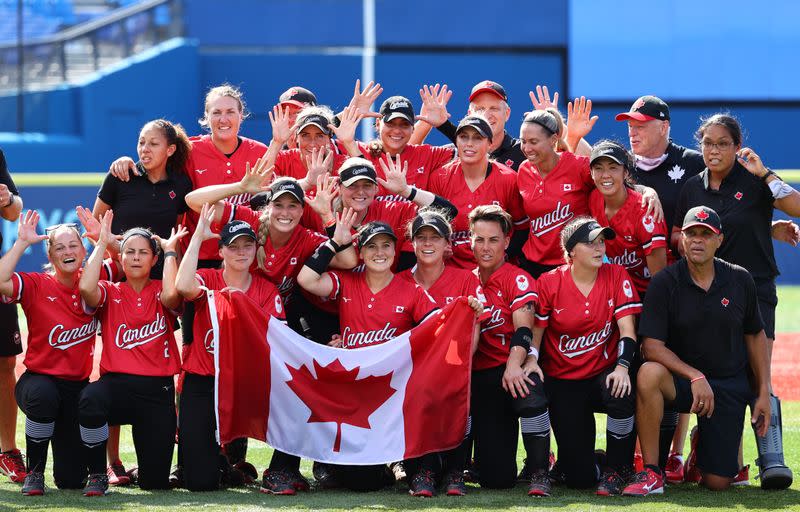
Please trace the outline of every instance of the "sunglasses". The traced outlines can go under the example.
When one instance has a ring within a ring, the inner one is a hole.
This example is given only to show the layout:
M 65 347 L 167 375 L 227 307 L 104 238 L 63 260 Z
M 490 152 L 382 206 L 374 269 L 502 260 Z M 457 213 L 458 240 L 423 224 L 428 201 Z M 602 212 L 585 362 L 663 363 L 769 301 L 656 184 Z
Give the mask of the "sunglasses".
M 63 227 L 70 228 L 78 229 L 78 224 L 74 223 L 60 223 L 62 224 L 58 224 L 50 226 L 46 228 L 45 229 L 45 234 L 49 235 L 51 233 Z

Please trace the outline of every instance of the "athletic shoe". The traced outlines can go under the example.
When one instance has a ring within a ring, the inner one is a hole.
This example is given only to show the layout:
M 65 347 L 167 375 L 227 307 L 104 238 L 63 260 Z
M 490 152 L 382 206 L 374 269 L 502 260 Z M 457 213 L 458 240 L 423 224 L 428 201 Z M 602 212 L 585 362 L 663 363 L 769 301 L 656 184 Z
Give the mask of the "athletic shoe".
M 9 477 L 12 482 L 19 483 L 23 483 L 27 474 L 25 463 L 21 452 L 17 449 L 0 453 L 0 472 Z
M 39 496 L 44 494 L 45 487 L 44 480 L 44 475 L 42 472 L 32 471 L 26 475 L 21 491 L 24 496 Z
M 623 490 L 626 486 L 627 482 L 625 478 L 615 471 L 609 468 L 607 468 L 601 477 L 596 490 L 596 495 L 601 496 L 610 496 L 621 495 Z
M 409 484 L 409 492 L 412 496 L 423 497 L 432 497 L 435 493 L 435 481 L 433 472 L 427 469 L 420 469 Z
M 106 474 L 98 473 L 96 474 L 90 474 L 83 491 L 84 496 L 90 497 L 99 496 L 105 496 L 109 486 L 108 477 Z
M 445 479 L 445 491 L 447 496 L 465 496 L 467 493 L 467 488 L 463 476 L 463 472 L 457 471 L 449 472 Z
M 639 452 L 635 452 L 633 462 L 634 472 L 638 474 L 643 471 L 644 471 L 644 466 L 642 454 Z
M 474 459 L 468 462 L 467 466 L 464 470 L 463 474 L 463 478 L 465 482 L 474 483 L 479 483 L 479 472 L 478 467 Z
M 688 483 L 700 483 L 702 475 L 696 465 L 697 459 L 697 445 L 699 437 L 697 427 L 696 425 L 690 432 L 690 453 L 685 463 L 684 476 L 684 481 Z
M 177 465 L 173 467 L 173 468 L 169 476 L 169 482 L 170 488 L 181 488 L 185 486 L 183 476 L 183 471 L 182 466 Z
M 129 485 L 131 481 L 121 460 L 117 459 L 107 467 L 108 484 L 112 485 L 119 486 L 124 486 Z
M 526 457 L 523 461 L 523 466 L 519 473 L 517 477 L 517 483 L 528 483 L 532 476 L 532 470 L 528 468 L 527 461 Z
M 664 490 L 664 479 L 660 472 L 655 470 L 651 467 L 647 467 L 642 471 L 635 474 L 631 482 L 624 488 L 622 494 L 626 496 L 646 496 L 652 494 L 663 494 Z
M 749 464 L 740 469 L 733 481 L 731 485 L 738 486 L 750 486 L 749 475 Z
M 530 481 L 528 493 L 528 496 L 543 497 L 551 496 L 551 483 L 548 471 L 543 469 L 533 471 Z
M 684 464 L 682 454 L 671 453 L 668 458 L 665 465 L 665 479 L 667 484 L 671 484 L 673 485 L 682 483 L 684 480 Z
M 250 476 L 229 463 L 227 459 L 223 457 L 221 462 L 220 471 L 220 483 L 223 487 L 232 488 L 242 487 L 248 484 L 252 484 L 254 481 Z
M 402 461 L 391 463 L 390 462 L 389 466 L 394 476 L 395 481 L 399 483 L 405 482 L 407 479 L 407 475 Z
M 291 470 L 286 472 L 290 479 L 292 485 L 296 491 L 310 491 L 310 482 L 301 474 L 299 470 Z
M 339 484 L 331 467 L 325 463 L 314 461 L 312 465 L 312 473 L 314 478 L 320 487 L 324 489 L 331 489 L 338 488 Z
M 250 463 L 245 460 L 242 460 L 233 465 L 233 467 L 243 473 L 245 477 L 245 484 L 250 484 L 254 482 L 258 479 L 258 472 L 254 465 Z
M 555 460 L 553 463 L 548 473 L 549 478 L 552 485 L 561 485 L 565 484 L 566 480 L 566 475 L 561 469 L 559 461 Z
M 130 468 L 132 469 L 127 470 L 126 474 L 127 474 L 130 480 L 130 484 L 133 485 L 138 485 L 138 466 L 134 466 Z
M 295 495 L 296 491 L 292 484 L 292 481 L 288 474 L 282 471 L 274 471 L 266 470 L 264 473 L 260 490 L 261 492 L 276 495 Z

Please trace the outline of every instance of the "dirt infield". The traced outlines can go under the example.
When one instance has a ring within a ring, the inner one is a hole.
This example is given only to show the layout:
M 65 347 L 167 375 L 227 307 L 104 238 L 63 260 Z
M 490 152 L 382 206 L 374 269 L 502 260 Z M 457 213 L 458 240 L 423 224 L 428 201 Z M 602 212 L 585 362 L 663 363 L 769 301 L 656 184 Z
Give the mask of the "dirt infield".
M 800 379 L 798 375 L 800 371 L 800 333 L 778 333 L 774 348 L 772 368 L 772 381 L 775 393 L 784 401 L 800 401 Z M 91 380 L 96 380 L 99 375 L 99 356 L 101 349 L 99 337 L 95 349 L 95 360 Z M 23 356 L 19 356 L 16 369 L 17 377 L 24 371 Z M 176 339 L 180 344 L 180 333 L 176 332 Z

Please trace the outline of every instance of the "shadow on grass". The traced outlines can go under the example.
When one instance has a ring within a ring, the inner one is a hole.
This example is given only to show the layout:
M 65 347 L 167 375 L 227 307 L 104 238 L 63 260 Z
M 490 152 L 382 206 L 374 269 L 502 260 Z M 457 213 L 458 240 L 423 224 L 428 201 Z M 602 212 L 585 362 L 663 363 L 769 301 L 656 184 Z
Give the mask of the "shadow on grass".
M 507 490 L 485 490 L 470 486 L 468 496 L 459 498 L 440 496 L 430 499 L 415 498 L 408 495 L 406 489 L 399 486 L 379 492 L 361 493 L 331 490 L 302 493 L 294 497 L 269 496 L 258 492 L 258 488 L 234 489 L 208 493 L 191 493 L 185 490 L 150 492 L 133 489 L 115 489 L 105 498 L 84 498 L 79 491 L 63 491 L 50 488 L 44 497 L 22 497 L 16 484 L 2 483 L 0 487 L 0 512 L 23 510 L 177 510 L 199 507 L 206 507 L 222 510 L 238 510 L 262 508 L 306 510 L 335 509 L 351 510 L 360 509 L 382 509 L 407 510 L 438 509 L 489 510 L 516 507 L 542 507 L 567 510 L 608 510 L 630 507 L 640 510 L 667 511 L 677 508 L 686 509 L 724 510 L 733 508 L 750 510 L 767 509 L 771 510 L 795 507 L 800 503 L 800 490 L 794 489 L 776 492 L 762 491 L 759 487 L 736 488 L 718 494 L 693 485 L 669 487 L 664 495 L 644 498 L 613 497 L 607 498 L 596 497 L 590 489 L 583 491 L 555 488 L 552 498 L 527 498 L 525 486 Z

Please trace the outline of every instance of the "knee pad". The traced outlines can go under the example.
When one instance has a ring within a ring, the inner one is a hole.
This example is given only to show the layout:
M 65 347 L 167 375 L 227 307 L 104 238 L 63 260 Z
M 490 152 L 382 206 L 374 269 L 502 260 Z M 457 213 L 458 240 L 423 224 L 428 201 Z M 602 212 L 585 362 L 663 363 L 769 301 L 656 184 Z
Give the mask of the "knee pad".
M 756 443 L 758 454 L 755 464 L 759 467 L 759 476 L 762 489 L 785 489 L 789 487 L 794 479 L 791 469 L 786 466 L 784 459 L 782 436 L 782 419 L 780 401 L 776 396 L 770 395 L 771 416 L 769 428 L 765 436 L 761 437 L 756 432 Z M 756 428 L 754 424 L 754 434 Z

